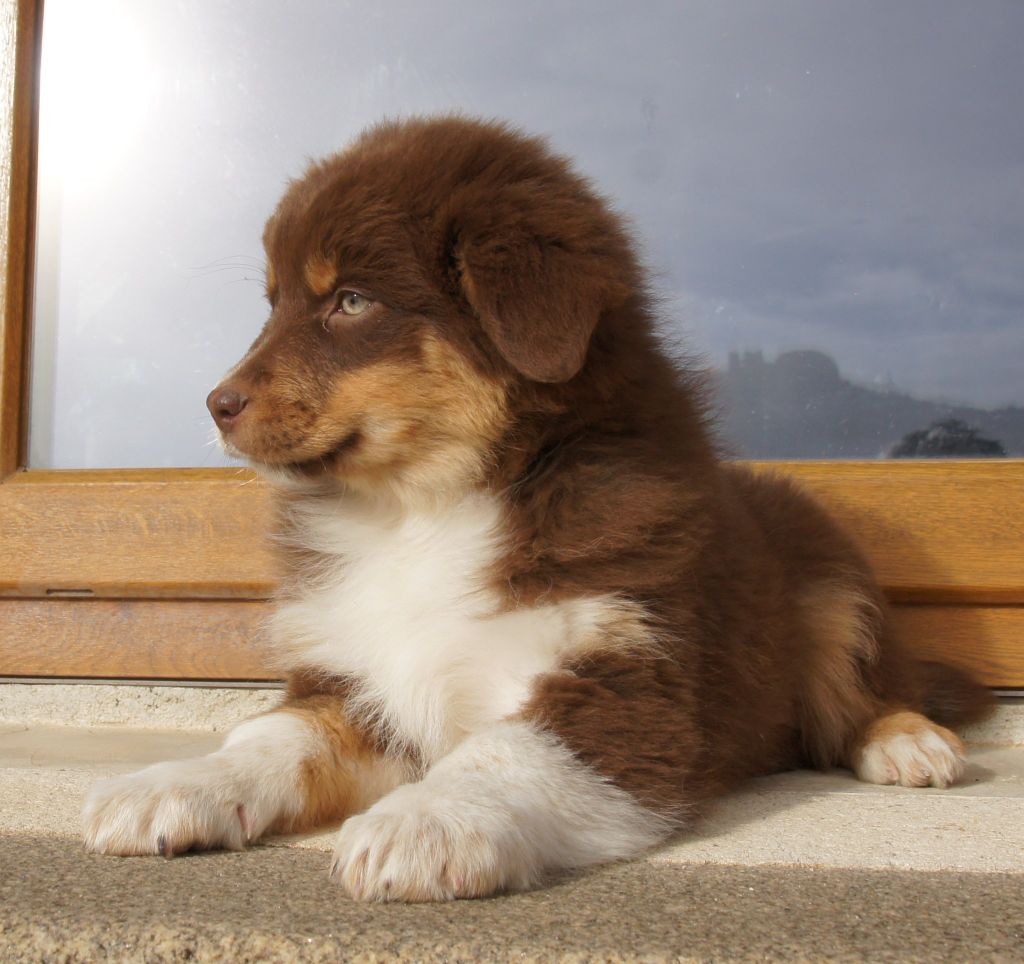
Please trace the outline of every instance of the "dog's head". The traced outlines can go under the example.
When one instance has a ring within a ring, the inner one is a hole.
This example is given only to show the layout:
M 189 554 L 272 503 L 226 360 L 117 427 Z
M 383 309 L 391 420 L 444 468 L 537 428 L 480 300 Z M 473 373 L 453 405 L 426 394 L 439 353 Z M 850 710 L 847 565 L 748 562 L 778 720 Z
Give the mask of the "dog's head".
M 262 466 L 283 469 L 294 478 L 337 478 L 361 488 L 397 482 L 438 486 L 475 479 L 516 419 L 515 401 L 524 386 L 555 390 L 582 376 L 592 335 L 602 317 L 628 298 L 639 278 L 621 225 L 589 187 L 538 140 L 526 138 L 501 125 L 445 118 L 383 124 L 368 131 L 346 151 L 314 165 L 286 193 L 264 230 L 270 317 L 252 348 L 206 400 L 228 451 Z

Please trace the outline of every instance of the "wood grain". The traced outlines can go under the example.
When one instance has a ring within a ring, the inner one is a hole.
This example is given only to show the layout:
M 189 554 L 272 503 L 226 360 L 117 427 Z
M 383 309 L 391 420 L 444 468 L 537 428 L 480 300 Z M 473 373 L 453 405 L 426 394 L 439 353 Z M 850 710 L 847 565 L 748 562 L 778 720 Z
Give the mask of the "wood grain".
M 0 599 L 0 676 L 221 680 L 268 680 L 276 676 L 260 658 L 257 641 L 267 604 L 252 602 L 65 599 Z
M 987 685 L 998 688 L 1024 688 L 1024 608 L 1012 606 L 961 606 L 901 605 L 894 608 L 899 634 L 919 656 L 969 668 Z
M 758 470 L 784 473 L 818 496 L 862 547 L 891 599 L 906 602 L 950 602 L 1024 604 L 1024 460 L 967 461 L 871 461 L 753 463 Z
M 0 0 L 0 273 L 0 465 L 0 479 L 16 469 L 23 461 L 26 441 L 28 328 L 33 231 L 35 134 L 38 49 L 38 4 L 32 0 Z
M 229 470 L 23 471 L 10 476 L 0 488 L 0 595 L 41 596 L 52 590 L 84 589 L 103 597 L 264 598 L 274 586 L 273 561 L 264 540 L 268 511 L 268 490 L 248 472 Z M 791 474 L 821 498 L 864 547 L 890 597 L 901 602 L 1024 604 L 1024 461 L 922 463 L 898 462 L 769 463 L 757 469 Z
M 273 563 L 265 542 L 267 506 L 265 489 L 250 476 L 224 471 L 181 470 L 116 472 L 22 472 L 9 477 L 0 488 L 0 595 L 43 596 L 58 591 L 88 591 L 99 597 L 265 598 L 273 588 Z
M 0 676 L 226 680 L 268 680 L 276 675 L 259 653 L 260 625 L 271 607 L 267 602 L 63 599 L 0 599 Z M 906 605 L 895 607 L 900 633 L 920 656 L 971 666 L 989 686 L 1007 688 L 1024 687 L 1024 607 Z

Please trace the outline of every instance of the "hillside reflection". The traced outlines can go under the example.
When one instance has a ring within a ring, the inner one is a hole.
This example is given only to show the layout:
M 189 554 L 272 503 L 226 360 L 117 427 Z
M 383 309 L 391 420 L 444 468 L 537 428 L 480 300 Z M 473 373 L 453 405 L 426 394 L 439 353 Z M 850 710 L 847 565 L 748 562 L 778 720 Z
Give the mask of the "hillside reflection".
M 881 390 L 859 385 L 844 378 L 835 360 L 819 350 L 785 352 L 773 360 L 766 360 L 762 351 L 730 352 L 726 370 L 711 373 L 720 415 L 720 435 L 730 451 L 740 457 L 762 459 L 918 457 L 992 457 L 1024 455 L 1024 407 L 1013 406 L 990 410 L 914 398 L 891 385 Z

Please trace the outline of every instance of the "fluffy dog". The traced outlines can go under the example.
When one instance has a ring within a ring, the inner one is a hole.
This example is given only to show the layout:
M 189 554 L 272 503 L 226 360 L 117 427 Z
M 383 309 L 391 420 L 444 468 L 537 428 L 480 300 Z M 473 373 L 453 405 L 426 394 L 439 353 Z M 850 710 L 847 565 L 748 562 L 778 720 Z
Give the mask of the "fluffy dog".
M 87 846 L 107 854 L 172 854 L 195 848 L 241 848 L 267 834 L 296 832 L 341 822 L 331 874 L 357 899 L 438 900 L 530 887 L 548 872 L 638 855 L 676 831 L 708 800 L 746 777 L 799 766 L 848 767 L 871 783 L 945 787 L 962 773 L 962 744 L 948 728 L 984 712 L 988 693 L 957 670 L 911 659 L 895 637 L 885 602 L 861 554 L 818 505 L 790 484 L 717 459 L 698 383 L 672 364 L 656 341 L 645 277 L 621 222 L 565 160 L 506 126 L 448 117 L 381 124 L 292 183 L 264 231 L 270 319 L 251 349 L 207 399 L 227 449 L 253 463 L 275 486 L 283 575 L 269 636 L 289 682 L 280 708 L 236 728 L 216 754 L 159 765 L 99 784 L 85 806 Z

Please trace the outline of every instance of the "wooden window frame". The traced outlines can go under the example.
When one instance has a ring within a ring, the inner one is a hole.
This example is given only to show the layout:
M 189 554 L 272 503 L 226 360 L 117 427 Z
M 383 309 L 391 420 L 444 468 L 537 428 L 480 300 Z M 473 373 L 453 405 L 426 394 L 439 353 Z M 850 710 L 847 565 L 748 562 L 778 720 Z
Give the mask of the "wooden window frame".
M 233 470 L 35 470 L 26 468 L 37 101 L 41 1 L 0 0 L 3 60 L 0 69 L 0 265 L 0 557 L 0 676 L 233 681 L 274 679 L 254 644 L 274 583 L 271 557 L 263 541 L 268 491 L 250 472 Z M 1024 460 L 889 462 L 830 461 L 759 463 L 758 467 L 793 475 L 821 497 L 855 534 L 874 564 L 908 640 L 921 652 L 975 666 L 991 686 L 1024 688 Z

